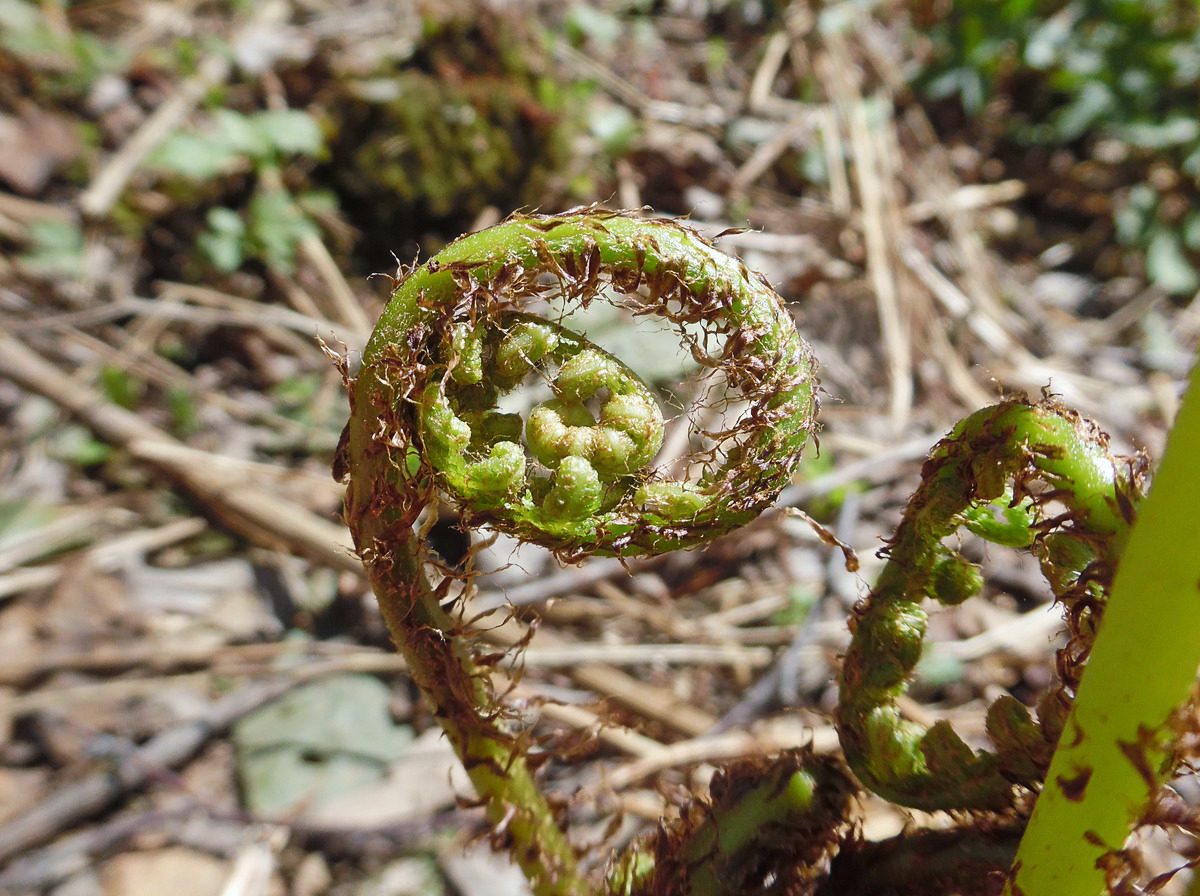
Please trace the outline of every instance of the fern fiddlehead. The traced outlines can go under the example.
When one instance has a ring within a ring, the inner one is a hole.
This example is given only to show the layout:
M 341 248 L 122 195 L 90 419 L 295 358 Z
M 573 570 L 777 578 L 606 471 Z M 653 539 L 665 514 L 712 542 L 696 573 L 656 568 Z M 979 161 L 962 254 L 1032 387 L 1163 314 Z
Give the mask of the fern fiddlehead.
M 528 735 L 492 693 L 491 681 L 454 606 L 455 575 L 444 568 L 434 584 L 421 517 L 441 493 L 458 505 L 465 526 L 484 525 L 549 548 L 567 560 L 593 553 L 629 557 L 692 547 L 740 527 L 766 508 L 785 484 L 815 423 L 815 362 L 780 299 L 759 279 L 683 224 L 590 209 L 553 216 L 519 216 L 451 244 L 425 264 L 402 272 L 350 386 L 351 412 L 336 470 L 348 479 L 346 516 L 393 638 L 469 774 L 493 825 L 493 840 L 510 849 L 540 895 L 589 893 L 557 808 L 539 792 L 528 756 Z M 1055 401 L 1013 399 L 971 415 L 935 447 L 887 552 L 888 564 L 852 621 L 853 639 L 844 661 L 836 720 L 847 762 L 863 785 L 902 805 L 926 809 L 1023 811 L 1014 794 L 1037 788 L 1059 735 L 1141 492 L 1144 462 L 1111 457 L 1104 434 Z M 688 808 L 612 863 L 604 887 L 620 896 L 749 892 L 767 880 L 812 889 L 825 859 L 841 849 L 823 885 L 870 881 L 858 864 L 882 857 L 895 868 L 922 867 L 912 856 L 936 853 L 926 881 L 970 880 L 981 866 L 1002 870 L 1018 839 L 1013 829 L 962 831 L 964 849 L 954 850 L 949 832 L 862 848 L 846 821 L 853 784 L 840 762 L 796 750 L 772 760 L 746 759 L 715 779 L 710 800 Z M 962 602 L 980 590 L 980 572 L 949 543 L 960 528 L 995 544 L 1032 550 L 1066 611 L 1071 638 L 1057 656 L 1061 685 L 1041 702 L 1036 723 L 1018 701 L 1005 697 L 990 707 L 987 726 L 997 753 L 976 753 L 942 722 L 926 730 L 903 718 L 898 704 L 921 654 L 926 619 L 920 601 Z M 689 464 L 659 461 L 666 421 L 654 391 L 634 371 L 563 322 L 597 299 L 671 323 L 701 369 L 717 373 L 719 402 L 736 410 L 717 431 L 698 430 Z M 533 392 L 533 407 L 524 418 L 512 409 Z
M 426 573 L 427 547 L 414 526 L 440 491 L 458 503 L 466 525 L 488 525 L 572 558 L 591 553 L 632 556 L 693 546 L 742 526 L 766 507 L 785 484 L 813 427 L 816 408 L 815 363 L 782 302 L 764 282 L 683 224 L 591 210 L 555 216 L 521 216 L 455 241 L 425 264 L 403 273 L 363 353 L 361 369 L 350 385 L 351 411 L 337 470 L 349 476 L 345 514 L 394 639 L 488 807 L 497 838 L 508 843 L 539 894 L 583 892 L 573 855 L 554 810 L 536 790 L 517 728 L 493 699 L 487 676 L 472 656 L 463 625 L 444 606 L 452 582 L 433 586 Z M 606 298 L 636 316 L 655 316 L 675 326 L 701 368 L 718 372 L 730 397 L 744 410 L 718 432 L 707 432 L 696 479 L 673 477 L 651 465 L 663 439 L 663 415 L 649 387 L 626 365 L 558 323 L 531 313 L 550 298 L 569 311 Z M 548 385 L 551 395 L 523 420 L 497 406 L 506 394 L 531 380 Z
M 855 612 L 852 642 L 844 660 L 836 719 L 846 758 L 862 783 L 891 801 L 917 809 L 996 810 L 1010 807 L 1014 785 L 1039 785 L 1059 734 L 1121 550 L 1133 520 L 1133 506 L 1140 497 L 1144 461 L 1112 457 L 1103 432 L 1057 402 L 1012 399 L 969 416 L 932 450 L 922 472 L 922 482 L 885 550 L 888 561 L 872 591 Z M 1060 687 L 1041 700 L 1037 724 L 1014 697 L 1000 698 L 989 708 L 986 727 L 998 751 L 975 753 L 942 721 L 928 729 L 902 718 L 897 702 L 920 659 L 926 616 L 919 604 L 927 598 L 950 606 L 977 594 L 983 582 L 977 568 L 946 542 L 962 527 L 993 544 L 1032 549 L 1068 618 L 1071 640 L 1059 653 Z

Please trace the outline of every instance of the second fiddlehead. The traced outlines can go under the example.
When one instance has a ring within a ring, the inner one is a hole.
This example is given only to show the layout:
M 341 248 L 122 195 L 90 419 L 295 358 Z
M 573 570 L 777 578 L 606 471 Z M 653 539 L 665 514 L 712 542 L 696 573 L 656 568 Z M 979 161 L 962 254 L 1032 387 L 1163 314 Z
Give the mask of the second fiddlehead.
M 1145 460 L 1113 457 L 1108 450 L 1107 435 L 1052 399 L 1035 404 L 1015 398 L 969 416 L 933 450 L 900 524 L 885 550 L 889 561 L 852 622 L 854 638 L 844 661 L 836 720 L 847 759 L 862 783 L 894 802 L 918 809 L 1001 809 L 1010 806 L 1013 784 L 1035 786 L 1041 781 L 1061 728 L 1142 489 Z M 977 593 L 983 583 L 977 568 L 946 543 L 961 527 L 992 543 L 1033 550 L 1057 600 L 1063 603 L 1072 639 L 1059 653 L 1060 688 L 1042 700 L 1037 725 L 1017 700 L 1005 697 L 990 707 L 986 725 L 998 752 L 976 754 L 943 722 L 928 730 L 902 718 L 897 703 L 920 658 L 926 616 L 919 604 L 926 599 L 955 605 Z

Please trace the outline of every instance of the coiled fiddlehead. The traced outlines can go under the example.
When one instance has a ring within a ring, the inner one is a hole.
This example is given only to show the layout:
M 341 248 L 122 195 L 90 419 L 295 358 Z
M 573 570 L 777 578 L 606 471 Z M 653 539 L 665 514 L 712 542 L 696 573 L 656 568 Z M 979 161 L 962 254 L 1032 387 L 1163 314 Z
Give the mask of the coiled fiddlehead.
M 788 480 L 812 428 L 816 409 L 814 361 L 782 302 L 764 281 L 682 224 L 585 209 L 559 216 L 521 216 L 455 241 L 425 264 L 403 273 L 363 353 L 361 369 L 350 385 L 351 412 L 336 472 L 350 475 L 345 513 L 394 640 L 461 758 L 494 824 L 496 838 L 508 843 L 539 894 L 584 892 L 555 811 L 535 788 L 518 727 L 494 701 L 488 678 L 473 657 L 462 624 L 444 606 L 451 580 L 434 587 L 426 576 L 426 542 L 414 528 L 439 491 L 458 503 L 466 525 L 488 525 L 572 558 L 591 553 L 627 556 L 691 547 L 742 526 L 768 505 Z M 553 320 L 532 315 L 550 299 L 569 312 L 598 299 L 613 301 L 635 316 L 654 316 L 674 325 L 697 363 L 723 378 L 727 401 L 745 409 L 719 431 L 696 434 L 706 444 L 690 465 L 700 471 L 696 479 L 674 478 L 651 464 L 663 440 L 663 416 L 650 388 L 623 363 Z M 523 420 L 497 406 L 506 394 L 531 380 L 548 384 L 552 395 Z
M 836 719 L 845 756 L 862 783 L 889 800 L 917 809 L 998 810 L 1010 806 L 1014 784 L 1036 787 L 1041 781 L 1062 728 L 1121 551 L 1133 521 L 1133 507 L 1141 497 L 1145 460 L 1112 457 L 1104 432 L 1052 399 L 1036 403 L 1013 399 L 967 417 L 933 449 L 900 524 L 885 550 L 888 560 L 879 580 L 852 620 L 853 639 L 844 661 Z M 994 544 L 1032 549 L 1066 615 L 1072 638 L 1057 656 L 1060 687 L 1041 700 L 1038 724 L 1015 698 L 1004 697 L 990 706 L 986 726 L 998 752 L 975 753 L 943 721 L 928 729 L 902 718 L 898 704 L 920 657 L 927 616 L 919 603 L 927 599 L 953 606 L 978 592 L 982 584 L 979 570 L 946 542 L 962 527 Z
M 766 283 L 682 224 L 590 211 L 557 217 L 521 216 L 456 241 L 427 263 L 402 277 L 363 354 L 363 368 L 355 382 L 355 404 L 378 402 L 381 389 L 392 396 L 380 417 L 411 451 L 406 480 L 418 510 L 436 485 L 458 502 L 470 525 L 486 524 L 566 555 L 659 553 L 693 545 L 738 528 L 767 506 L 786 482 L 812 427 L 816 406 L 811 352 L 797 334 L 789 314 Z M 719 370 L 749 411 L 721 437 L 726 445 L 697 481 L 674 481 L 645 468 L 662 443 L 662 415 L 648 387 L 625 364 L 557 324 L 523 312 L 550 295 L 573 309 L 607 296 L 637 316 L 656 315 L 675 325 L 700 365 Z M 523 422 L 495 408 L 496 400 L 532 375 L 548 379 L 555 395 Z

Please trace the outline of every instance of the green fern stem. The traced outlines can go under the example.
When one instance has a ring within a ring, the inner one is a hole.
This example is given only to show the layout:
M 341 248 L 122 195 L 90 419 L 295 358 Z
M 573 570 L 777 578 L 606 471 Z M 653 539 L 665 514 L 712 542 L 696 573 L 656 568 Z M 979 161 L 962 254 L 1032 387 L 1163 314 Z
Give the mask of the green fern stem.
M 349 477 L 345 514 L 393 639 L 459 755 L 493 823 L 493 839 L 508 845 L 540 896 L 587 892 L 561 820 L 536 786 L 527 756 L 527 731 L 497 703 L 464 624 L 446 606 L 452 599 L 453 575 L 434 586 L 427 577 L 430 557 L 419 527 L 423 512 L 443 493 L 458 505 L 465 525 L 484 525 L 548 547 L 561 556 L 654 554 L 697 545 L 742 526 L 768 505 L 786 483 L 815 422 L 815 363 L 782 302 L 765 282 L 683 224 L 591 209 L 557 216 L 520 216 L 456 241 L 423 265 L 404 272 L 364 351 L 361 369 L 350 385 L 351 415 L 335 471 Z M 651 315 L 674 325 L 701 368 L 718 372 L 732 404 L 747 408 L 720 432 L 699 434 L 707 445 L 694 479 L 672 477 L 652 464 L 663 439 L 663 417 L 653 390 L 622 362 L 560 324 L 558 316 L 600 298 L 637 316 Z M 548 384 L 553 395 L 522 419 L 500 408 L 505 396 L 531 382 Z M 562 305 L 551 317 L 539 316 L 549 299 Z M 762 811 L 791 811 L 787 800 L 768 804 Z
M 516 860 L 536 887 L 537 896 L 572 896 L 582 892 L 575 855 L 552 808 L 538 788 L 511 722 L 497 705 L 486 672 L 473 657 L 468 632 L 442 605 L 447 590 L 432 587 L 425 567 L 430 557 L 423 539 L 413 531 L 418 509 L 410 494 L 397 484 L 396 463 L 404 464 L 406 456 L 380 438 L 377 420 L 351 418 L 346 445 L 354 468 L 346 498 L 346 515 L 386 624 L 412 680 L 418 686 L 460 758 L 501 843 L 511 842 Z
M 885 549 L 888 561 L 875 586 L 852 619 L 853 639 L 844 661 L 836 720 L 845 756 L 859 779 L 873 791 L 899 804 L 920 809 L 1003 809 L 1011 805 L 1014 785 L 1037 788 L 1056 742 L 1115 567 L 1132 522 L 1133 506 L 1140 496 L 1141 461 L 1112 457 L 1104 433 L 1055 401 L 1035 403 L 1014 399 L 970 415 L 934 448 L 922 472 L 922 485 L 909 501 L 901 523 Z M 898 703 L 921 655 L 927 616 L 920 603 L 928 598 L 952 606 L 977 593 L 983 583 L 978 569 L 946 542 L 962 527 L 995 544 L 1033 549 L 1058 599 L 1064 604 L 1072 638 L 1058 659 L 1064 686 L 1041 701 L 1038 724 L 1014 697 L 1000 698 L 988 709 L 987 728 L 997 752 L 975 752 L 943 721 L 928 729 L 902 717 Z

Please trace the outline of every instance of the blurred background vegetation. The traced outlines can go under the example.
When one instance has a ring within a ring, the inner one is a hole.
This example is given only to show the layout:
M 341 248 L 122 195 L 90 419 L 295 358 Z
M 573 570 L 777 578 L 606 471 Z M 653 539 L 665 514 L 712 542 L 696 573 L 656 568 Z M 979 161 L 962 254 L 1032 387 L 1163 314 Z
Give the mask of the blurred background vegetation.
M 870 15 L 902 51 L 895 56 L 907 101 L 925 105 L 941 139 L 970 146 L 1025 182 L 1042 241 L 1067 240 L 1076 247 L 1071 267 L 1104 277 L 1142 274 L 1174 295 L 1196 291 L 1200 228 L 1194 193 L 1200 172 L 1200 130 L 1195 103 L 1200 77 L 1200 31 L 1195 3 L 1113 0 L 936 3 L 849 2 L 796 6 L 769 2 L 616 2 L 603 4 L 521 5 L 521 15 L 489 3 L 398 4 L 394 16 L 360 3 L 341 11 L 303 3 L 283 26 L 236 26 L 255 4 L 56 3 L 0 2 L 0 99 L 6 114 L 5 143 L 38 159 L 8 157 L 0 176 L 18 194 L 51 198 L 84 187 L 105 154 L 114 150 L 169 88 L 215 54 L 232 64 L 232 73 L 207 86 L 188 118 L 156 145 L 108 215 L 123 237 L 144 244 L 143 275 L 186 272 L 198 280 L 261 270 L 290 276 L 300 236 L 320 233 L 356 271 L 376 269 L 388 251 L 405 258 L 467 229 L 484 209 L 551 208 L 615 195 L 614 164 L 632 161 L 658 210 L 688 214 L 696 203 L 646 170 L 645 105 L 653 99 L 654 81 L 611 82 L 613 72 L 676 79 L 666 64 L 683 65 L 688 81 L 734 89 L 731 74 L 745 74 L 768 34 L 809 16 L 819 32 L 852 29 L 857 18 Z M 79 273 L 80 227 L 41 221 L 23 243 L 25 266 L 48 273 Z M 786 154 L 770 173 L 790 193 L 827 188 L 821 153 Z M 706 131 L 734 161 L 762 143 L 752 121 L 713 121 Z M 819 99 L 823 89 L 815 72 L 784 72 L 783 96 Z M 686 19 L 692 43 L 664 55 L 659 27 Z M 696 121 L 715 97 L 697 96 L 680 117 Z M 720 192 L 716 172 L 695 171 L 695 185 Z M 1002 173 L 994 166 L 971 173 L 984 180 Z M 592 66 L 625 56 L 607 70 Z

